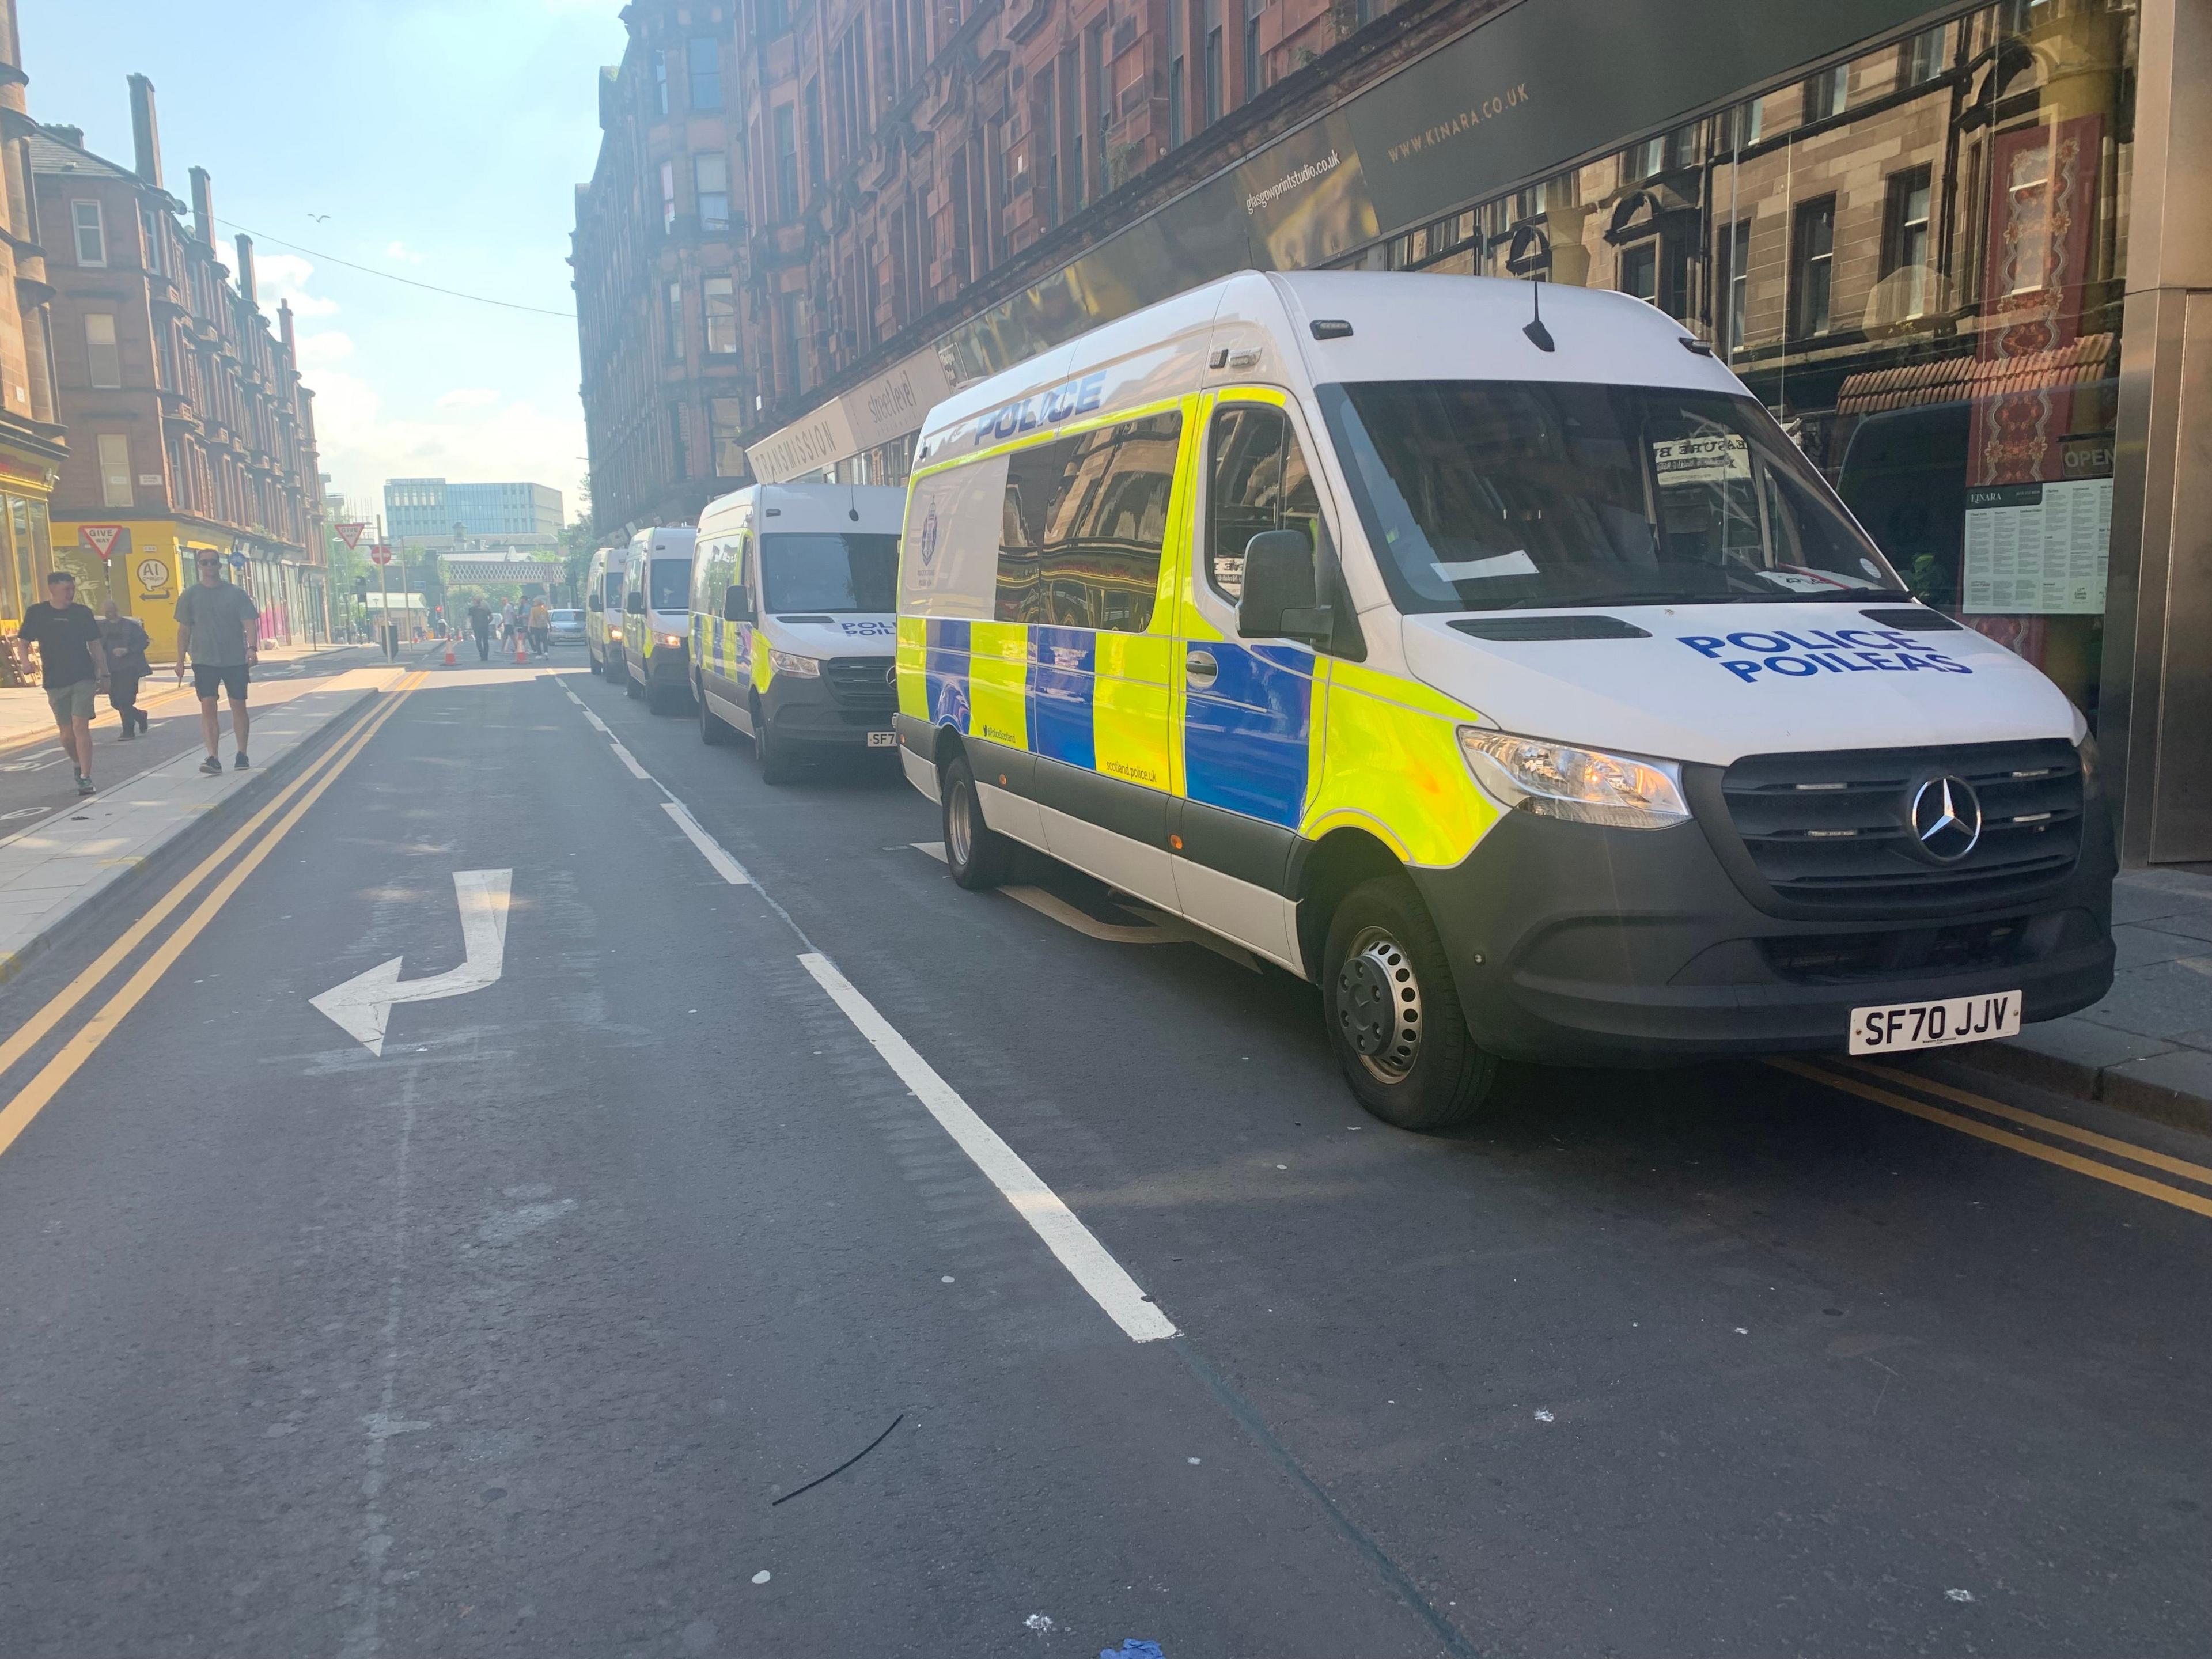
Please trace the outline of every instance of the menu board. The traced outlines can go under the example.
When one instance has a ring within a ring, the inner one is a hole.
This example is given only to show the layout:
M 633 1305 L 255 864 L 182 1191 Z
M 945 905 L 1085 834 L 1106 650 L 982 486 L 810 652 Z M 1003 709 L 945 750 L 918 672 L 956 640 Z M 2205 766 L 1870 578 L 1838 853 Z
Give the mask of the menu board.
M 2105 609 L 2113 481 L 2106 477 L 2075 481 L 1971 487 L 1966 490 L 1961 611 L 1967 614 L 2101 614 Z

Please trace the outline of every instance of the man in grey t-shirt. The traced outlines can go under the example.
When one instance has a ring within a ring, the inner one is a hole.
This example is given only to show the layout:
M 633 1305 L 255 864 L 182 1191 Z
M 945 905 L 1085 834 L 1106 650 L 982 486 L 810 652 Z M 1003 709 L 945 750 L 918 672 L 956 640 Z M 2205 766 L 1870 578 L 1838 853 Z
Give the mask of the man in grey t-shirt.
M 218 694 L 227 690 L 230 702 L 237 769 L 247 769 L 249 720 L 246 701 L 250 667 L 258 660 L 258 608 L 245 591 L 222 579 L 221 555 L 198 549 L 195 554 L 198 582 L 181 593 L 174 608 L 178 629 L 177 678 L 182 682 L 189 653 L 200 703 L 202 731 L 207 755 L 199 770 L 209 775 L 220 775 Z

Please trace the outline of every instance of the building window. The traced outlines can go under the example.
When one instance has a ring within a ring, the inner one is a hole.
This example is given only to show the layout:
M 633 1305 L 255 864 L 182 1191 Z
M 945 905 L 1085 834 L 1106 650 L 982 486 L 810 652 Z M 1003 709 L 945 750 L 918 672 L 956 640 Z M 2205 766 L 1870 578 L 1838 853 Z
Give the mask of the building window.
M 1804 120 L 1808 123 L 1822 121 L 1843 112 L 1847 104 L 1849 64 L 1839 64 L 1814 75 L 1804 83 Z
M 1048 70 L 1031 79 L 1037 94 L 1032 120 L 1036 143 L 1034 187 L 1043 191 L 1042 216 L 1044 227 L 1049 230 L 1060 222 L 1059 167 L 1056 145 L 1058 125 L 1054 74 Z
M 716 398 L 709 400 L 711 450 L 715 477 L 733 479 L 745 476 L 747 464 L 739 437 L 743 424 L 743 399 L 732 398 Z
M 1632 147 L 1626 154 L 1623 165 L 1624 182 L 1637 182 L 1654 178 L 1665 169 L 1667 141 L 1664 137 L 1655 137 Z
M 779 216 L 787 220 L 797 217 L 799 212 L 799 173 L 796 126 L 793 106 L 787 103 L 775 107 L 773 116 L 775 174 Z
M 666 117 L 670 112 L 668 52 L 657 50 L 653 55 L 654 111 L 658 116 Z
M 107 263 L 101 204 L 97 201 L 73 201 L 70 204 L 77 264 L 81 266 L 104 267 Z
M 1094 23 L 1086 33 L 1085 46 L 1088 77 L 1091 88 L 1092 121 L 1096 155 L 1094 166 L 1096 194 L 1103 198 L 1112 187 L 1107 134 L 1115 112 L 1110 63 L 1106 54 L 1106 27 L 1103 21 Z
M 672 161 L 663 161 L 659 168 L 664 233 L 672 231 L 677 212 L 675 173 Z
M 1204 125 L 1210 126 L 1220 118 L 1223 110 L 1223 70 L 1221 0 L 1205 0 L 1202 72 Z
M 1620 268 L 1620 290 L 1655 305 L 1658 303 L 1658 244 L 1653 240 L 1647 240 L 1622 249 Z
M 1747 217 L 1723 227 L 1722 246 L 1724 264 L 1723 288 L 1727 308 L 1723 335 L 1725 348 L 1732 353 L 1745 343 L 1749 280 L 1749 263 L 1752 222 Z
M 664 331 L 665 356 L 670 362 L 680 362 L 684 356 L 684 318 L 683 289 L 680 281 L 669 281 L 665 286 L 664 302 Z
M 1890 175 L 1887 192 L 1881 273 L 1885 281 L 1894 276 L 1897 280 L 1888 287 L 1891 320 L 1919 317 L 1927 311 L 1931 189 L 1931 166 L 1923 164 Z
M 1179 148 L 1185 139 L 1185 20 L 1184 0 L 1168 0 L 1168 93 L 1169 148 Z
M 702 228 L 726 228 L 730 223 L 727 157 L 723 152 L 702 152 L 694 155 L 694 179 L 698 216 Z
M 807 82 L 804 90 L 806 155 L 810 184 L 818 186 L 826 179 L 827 170 L 820 85 L 818 79 Z
M 722 92 L 717 41 L 712 38 L 696 38 L 689 40 L 686 53 L 690 109 L 700 112 L 719 111 L 723 107 Z
M 775 296 L 781 331 L 783 338 L 788 376 L 783 389 L 789 392 L 803 392 L 805 389 L 804 362 L 800 344 L 800 295 L 794 292 L 786 291 Z
M 1263 88 L 1263 70 L 1259 46 L 1259 23 L 1267 0 L 1244 0 L 1243 88 L 1244 100 L 1248 101 L 1257 96 Z
M 114 315 L 108 313 L 86 313 L 84 319 L 88 368 L 88 384 L 93 390 L 119 389 L 122 386 L 119 350 L 117 342 Z
M 757 15 L 759 30 L 763 38 L 772 38 L 786 32 L 789 26 L 788 19 L 789 12 L 788 0 L 758 0 Z
M 706 349 L 709 354 L 729 355 L 738 352 L 738 319 L 732 277 L 708 277 L 702 283 L 704 305 Z
M 673 478 L 680 483 L 689 477 L 687 447 L 687 422 L 685 417 L 685 406 L 679 404 L 671 407 L 669 428 Z
M 103 434 L 97 436 L 97 453 L 100 477 L 103 507 L 109 508 L 131 508 L 134 505 L 128 438 L 121 434 Z
M 1937 25 L 1911 38 L 1901 49 L 1900 82 L 1906 87 L 1917 87 L 1936 79 L 1944 72 L 1944 51 L 1948 30 L 1946 26 Z
M 1792 334 L 1801 337 L 1825 333 L 1831 326 L 1832 286 L 1836 199 L 1832 194 L 1800 205 L 1796 211 L 1792 242 Z
M 144 269 L 151 275 L 167 276 L 167 270 L 161 213 L 151 207 L 142 207 L 141 211 L 141 224 L 143 249 Z
M 1079 210 L 1087 198 L 1087 176 L 1085 166 L 1085 135 L 1082 111 L 1083 96 L 1079 48 L 1072 46 L 1061 53 L 1059 61 L 1060 106 L 1061 126 L 1061 147 L 1065 179 L 1061 198 L 1068 204 L 1070 212 Z

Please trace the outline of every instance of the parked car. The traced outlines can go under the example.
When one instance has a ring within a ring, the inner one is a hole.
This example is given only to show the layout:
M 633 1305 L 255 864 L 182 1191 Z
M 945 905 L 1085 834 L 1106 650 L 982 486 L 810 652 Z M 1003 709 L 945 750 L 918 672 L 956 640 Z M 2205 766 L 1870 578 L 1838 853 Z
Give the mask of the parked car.
M 576 609 L 555 609 L 549 611 L 549 642 L 554 645 L 582 645 L 586 643 L 583 611 Z

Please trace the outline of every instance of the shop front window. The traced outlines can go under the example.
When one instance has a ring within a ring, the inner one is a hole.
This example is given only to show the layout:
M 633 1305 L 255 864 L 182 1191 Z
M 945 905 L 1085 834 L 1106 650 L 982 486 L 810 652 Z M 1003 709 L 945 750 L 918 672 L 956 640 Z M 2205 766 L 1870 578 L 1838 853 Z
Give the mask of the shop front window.
M 1662 145 L 1642 140 L 1473 208 L 1474 247 L 1443 264 L 1423 237 L 1400 233 L 1362 262 L 1606 287 L 1652 300 L 1711 343 L 1840 495 L 1899 574 L 1924 599 L 2009 647 L 2045 671 L 2094 720 L 2102 633 L 2132 142 L 2129 97 L 2138 48 L 2137 8 L 2125 0 L 1993 4 L 1872 44 L 1852 62 L 1807 70 L 1779 92 L 1741 99 Z

